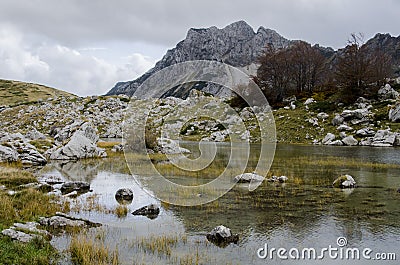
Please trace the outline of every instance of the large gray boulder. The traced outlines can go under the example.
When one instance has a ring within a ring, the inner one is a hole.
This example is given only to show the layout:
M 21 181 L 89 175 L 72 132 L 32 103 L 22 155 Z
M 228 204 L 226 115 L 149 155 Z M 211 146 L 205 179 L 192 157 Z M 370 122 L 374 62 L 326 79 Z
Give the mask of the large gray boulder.
M 371 146 L 380 147 L 389 147 L 394 145 L 396 138 L 396 134 L 388 130 L 378 130 L 372 140 Z
M 332 124 L 333 126 L 337 126 L 343 124 L 344 120 L 344 118 L 340 115 L 337 114 L 332 120 Z
M 327 133 L 327 134 L 322 141 L 322 144 L 327 145 L 331 143 L 331 142 L 335 140 L 335 135 L 331 133 Z
M 104 157 L 108 156 L 104 149 L 98 148 L 96 144 L 99 138 L 97 134 L 97 130 L 89 123 L 84 123 L 78 130 L 74 132 L 67 144 L 57 149 L 50 154 L 50 159 L 55 160 L 74 160 L 86 158 Z
M 365 127 L 367 128 L 364 128 L 357 130 L 356 135 L 362 137 L 370 137 L 374 136 L 376 132 L 373 129 L 369 128 Z
M 397 103 L 391 110 L 390 108 L 389 115 L 389 120 L 393 122 L 400 122 L 400 103 Z
M 16 133 L 14 134 L 9 134 L 2 137 L 0 141 L 3 145 L 7 145 L 7 148 L 0 148 L 0 160 L 8 158 L 10 162 L 11 161 L 20 161 L 24 164 L 35 165 L 43 165 L 47 163 L 46 159 L 41 153 L 37 151 L 36 147 L 29 143 L 27 139 L 20 133 Z M 15 154 L 17 154 L 17 160 L 15 160 Z
M 352 146 L 357 146 L 358 144 L 358 140 L 357 140 L 352 136 L 348 136 L 344 138 L 343 137 L 342 142 L 345 144 L 343 145 Z

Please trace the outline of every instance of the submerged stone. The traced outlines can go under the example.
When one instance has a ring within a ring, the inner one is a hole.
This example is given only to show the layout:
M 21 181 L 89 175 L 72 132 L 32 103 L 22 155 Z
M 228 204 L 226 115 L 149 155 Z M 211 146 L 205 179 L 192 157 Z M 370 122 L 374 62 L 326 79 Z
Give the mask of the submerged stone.
M 160 210 L 158 206 L 154 204 L 150 204 L 150 205 L 145 206 L 136 210 L 133 213 L 132 211 L 132 215 L 140 215 L 148 217 L 150 219 L 155 219 L 158 215 L 160 212 Z
M 134 195 L 132 190 L 127 188 L 122 188 L 117 191 L 115 195 L 115 199 L 116 199 L 118 203 L 123 204 L 129 204 L 133 201 L 133 197 Z

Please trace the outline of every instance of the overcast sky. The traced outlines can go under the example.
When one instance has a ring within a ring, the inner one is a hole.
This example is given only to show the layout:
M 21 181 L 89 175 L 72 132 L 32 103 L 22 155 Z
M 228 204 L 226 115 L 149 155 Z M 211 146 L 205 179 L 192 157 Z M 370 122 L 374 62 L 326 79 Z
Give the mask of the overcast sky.
M 132 80 L 145 72 L 170 49 L 186 36 L 187 30 L 192 27 L 223 27 L 237 20 L 246 20 L 256 31 L 259 26 L 273 29 L 288 39 L 302 39 L 312 43 L 339 48 L 344 46 L 351 32 L 363 32 L 367 40 L 378 32 L 389 33 L 395 36 L 400 35 L 400 0 L 394 0 L 246 0 L 204 0 L 200 1 L 182 0 L 28 0 L 0 0 L 0 78 L 26 81 L 40 83 L 68 91 L 82 96 L 106 93 L 118 81 Z

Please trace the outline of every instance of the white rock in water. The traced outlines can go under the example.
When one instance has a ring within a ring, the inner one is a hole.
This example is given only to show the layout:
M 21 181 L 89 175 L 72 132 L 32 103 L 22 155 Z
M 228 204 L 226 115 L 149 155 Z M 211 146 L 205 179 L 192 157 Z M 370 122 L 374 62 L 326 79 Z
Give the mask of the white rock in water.
M 248 183 L 252 181 L 261 182 L 264 180 L 264 177 L 254 173 L 244 173 L 239 175 L 238 175 L 234 178 L 236 182 L 243 183 Z
M 222 225 L 220 225 L 216 227 L 209 233 L 213 236 L 217 236 L 218 235 L 222 237 L 223 238 L 228 238 L 232 236 L 231 230 L 228 228 Z
M 346 174 L 346 175 L 341 176 L 336 179 L 333 183 L 333 187 L 340 188 L 354 188 L 356 184 L 355 180 L 354 179 L 351 175 Z
M 287 181 L 288 179 L 288 177 L 286 176 L 280 176 L 279 178 L 278 176 L 278 181 L 282 183 Z
M 178 142 L 174 140 L 166 138 L 157 138 L 158 145 L 160 148 L 161 153 L 168 154 L 191 153 L 190 152 L 190 150 L 180 147 Z

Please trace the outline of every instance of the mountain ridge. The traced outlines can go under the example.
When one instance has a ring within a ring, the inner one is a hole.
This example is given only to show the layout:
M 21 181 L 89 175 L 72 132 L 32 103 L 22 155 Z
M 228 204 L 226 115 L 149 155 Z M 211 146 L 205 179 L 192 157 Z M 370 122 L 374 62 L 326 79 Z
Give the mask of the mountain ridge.
M 189 29 L 185 39 L 179 42 L 176 47 L 168 50 L 161 60 L 157 62 L 155 66 L 147 72 L 133 81 L 119 82 L 105 95 L 113 95 L 124 94 L 132 96 L 138 87 L 150 76 L 154 73 L 164 68 L 174 64 L 192 60 L 214 60 L 226 63 L 236 67 L 244 67 L 256 62 L 257 58 L 261 55 L 267 44 L 271 44 L 275 49 L 287 47 L 291 42 L 273 30 L 261 27 L 255 32 L 252 27 L 244 21 L 237 21 L 221 29 L 214 26 L 207 28 L 198 29 L 194 28 Z
M 131 81 L 119 82 L 105 95 L 115 95 L 124 94 L 130 96 L 134 94 L 136 90 L 146 79 L 159 70 L 177 63 L 194 60 L 215 60 L 221 62 L 226 63 L 235 67 L 253 69 L 252 65 L 257 64 L 258 59 L 265 49 L 267 45 L 271 45 L 275 49 L 279 49 L 284 48 L 300 40 L 290 40 L 285 38 L 274 30 L 261 26 L 256 31 L 244 21 L 240 20 L 220 29 L 214 26 L 207 28 L 190 28 L 187 33 L 186 38 L 177 43 L 176 47 L 168 50 L 161 60 L 157 62 L 155 66 L 141 76 Z M 372 50 L 377 47 L 384 46 L 384 51 L 394 59 L 394 64 L 396 67 L 396 73 L 400 73 L 400 37 L 393 37 L 389 34 L 378 33 L 364 44 Z M 340 50 L 335 50 L 330 47 L 325 47 L 315 44 L 316 47 L 327 57 L 333 56 Z

